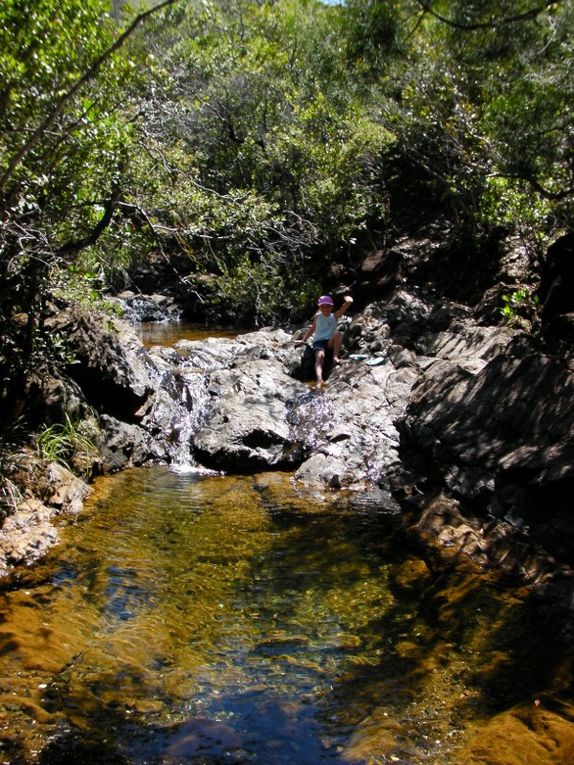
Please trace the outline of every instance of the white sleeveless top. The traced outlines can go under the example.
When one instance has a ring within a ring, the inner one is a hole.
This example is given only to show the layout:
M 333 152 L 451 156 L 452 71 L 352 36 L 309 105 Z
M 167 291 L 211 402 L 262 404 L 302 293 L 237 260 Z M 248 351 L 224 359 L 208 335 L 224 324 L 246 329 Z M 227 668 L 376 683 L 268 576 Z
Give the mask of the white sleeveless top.
M 319 312 L 316 316 L 316 328 L 314 336 L 314 341 L 323 340 L 329 340 L 335 332 L 337 325 L 337 317 L 332 313 L 326 316 Z

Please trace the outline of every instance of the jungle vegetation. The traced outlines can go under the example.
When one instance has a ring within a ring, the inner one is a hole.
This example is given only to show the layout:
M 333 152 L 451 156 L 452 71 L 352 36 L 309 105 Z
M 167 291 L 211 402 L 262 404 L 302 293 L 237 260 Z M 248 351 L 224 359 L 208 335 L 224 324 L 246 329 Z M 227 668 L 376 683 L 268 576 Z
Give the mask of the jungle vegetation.
M 385 247 L 400 237 L 431 228 L 458 261 L 462 281 L 481 271 L 489 252 L 508 231 L 521 238 L 534 266 L 548 240 L 574 224 L 574 67 L 573 52 L 574 4 L 569 0 L 354 0 L 331 6 L 316 0 L 157 0 L 135 9 L 117 0 L 5 0 L 0 7 L 0 396 L 5 404 L 32 366 L 61 352 L 43 325 L 46 296 L 65 292 L 87 302 L 125 284 L 148 262 L 159 262 L 176 271 L 185 288 L 203 305 L 217 307 L 244 324 L 281 320 L 307 309 L 334 263 L 351 269 L 370 250 Z

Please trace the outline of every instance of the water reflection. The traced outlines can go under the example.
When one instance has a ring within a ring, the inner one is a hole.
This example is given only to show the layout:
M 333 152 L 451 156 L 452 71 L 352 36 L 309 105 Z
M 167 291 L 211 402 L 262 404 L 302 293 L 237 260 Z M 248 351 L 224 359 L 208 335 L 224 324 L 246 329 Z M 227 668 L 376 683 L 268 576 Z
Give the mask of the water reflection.
M 502 697 L 521 700 L 543 679 L 537 660 L 538 645 L 530 613 L 520 593 L 510 594 L 491 581 L 461 571 L 435 576 L 413 553 L 398 518 L 381 507 L 358 508 L 297 494 L 284 474 L 199 479 L 158 467 L 128 471 L 99 482 L 83 517 L 63 531 L 64 542 L 49 558 L 8 583 L 0 604 L 0 659 L 4 749 L 9 763 L 165 763 L 252 763 L 279 765 L 446 762 L 447 751 L 468 722 L 488 715 Z M 530 637 L 519 650 L 517 635 Z
M 207 328 L 202 325 L 184 322 L 164 321 L 166 322 L 147 322 L 134 324 L 134 328 L 145 347 L 156 345 L 172 347 L 178 340 L 204 340 L 208 337 L 225 338 L 234 338 L 241 334 L 236 328 Z

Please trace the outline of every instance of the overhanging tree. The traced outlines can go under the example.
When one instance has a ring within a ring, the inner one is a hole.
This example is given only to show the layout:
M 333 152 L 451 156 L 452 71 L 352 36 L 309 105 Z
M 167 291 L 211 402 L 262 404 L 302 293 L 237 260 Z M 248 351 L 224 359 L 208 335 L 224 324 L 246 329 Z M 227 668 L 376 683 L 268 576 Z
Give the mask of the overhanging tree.
M 135 65 L 120 53 L 123 44 L 149 15 L 176 2 L 168 0 L 137 15 L 122 32 L 108 14 L 108 4 L 102 0 L 64 0 L 56 5 L 50 0 L 38 0 L 34 3 L 6 0 L 0 8 L 0 221 L 0 331 L 6 339 L 0 363 L 2 374 L 1 399 L 17 386 L 33 351 L 36 329 L 42 318 L 42 296 L 55 266 L 74 257 L 78 251 L 94 242 L 110 223 L 119 200 L 130 137 L 130 123 L 121 114 L 122 90 Z

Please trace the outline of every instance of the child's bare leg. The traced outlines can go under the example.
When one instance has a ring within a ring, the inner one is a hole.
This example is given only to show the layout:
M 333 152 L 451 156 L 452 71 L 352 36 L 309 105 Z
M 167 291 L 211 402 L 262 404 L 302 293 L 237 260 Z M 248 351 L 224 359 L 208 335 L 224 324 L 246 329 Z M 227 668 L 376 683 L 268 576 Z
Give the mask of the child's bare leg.
M 337 365 L 340 361 L 340 356 L 343 336 L 341 331 L 336 331 L 329 341 L 329 347 L 333 349 L 333 363 Z
M 317 350 L 315 353 L 315 370 L 317 382 L 318 384 L 322 384 L 323 380 L 323 366 L 325 355 L 325 351 L 321 350 Z

